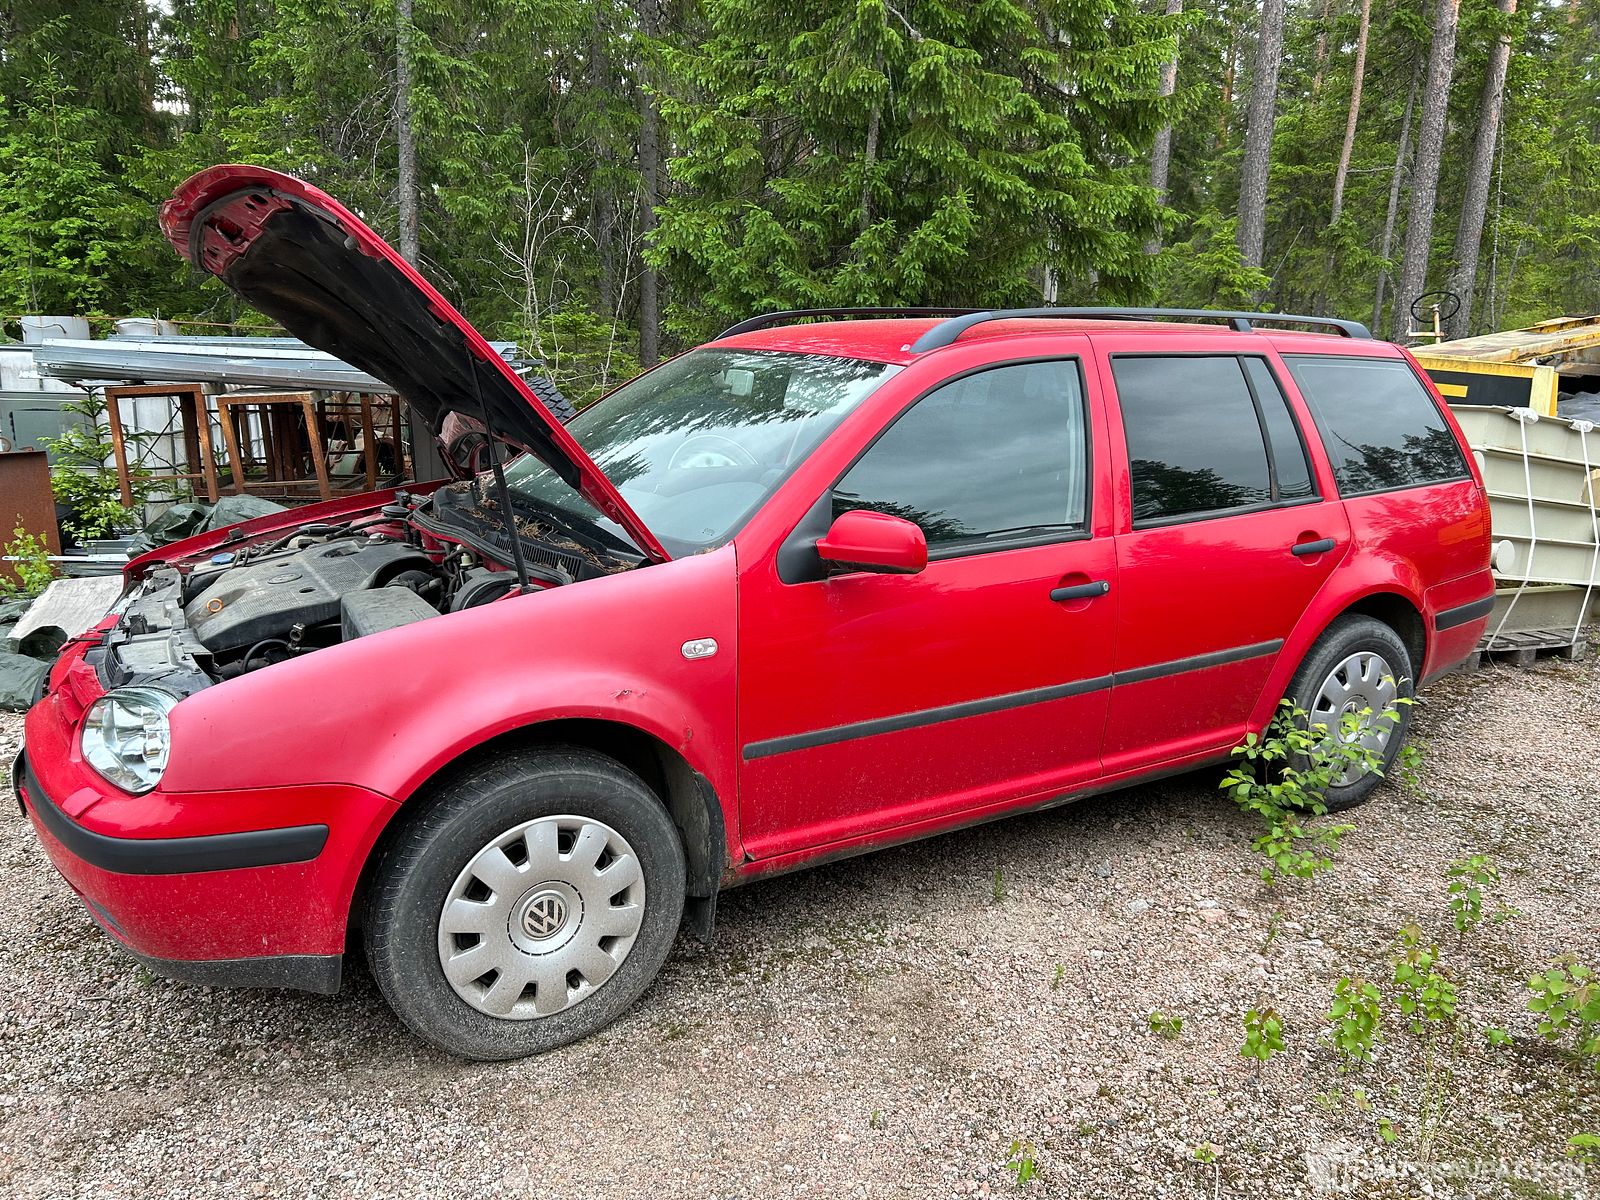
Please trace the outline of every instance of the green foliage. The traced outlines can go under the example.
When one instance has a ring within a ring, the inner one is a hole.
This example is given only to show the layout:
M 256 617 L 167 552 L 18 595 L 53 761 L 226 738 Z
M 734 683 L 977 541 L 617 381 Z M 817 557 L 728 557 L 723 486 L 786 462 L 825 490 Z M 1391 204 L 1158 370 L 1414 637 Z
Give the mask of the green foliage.
M 30 532 L 19 524 L 13 531 L 13 540 L 5 544 L 4 553 L 19 578 L 15 580 L 0 575 L 0 596 L 7 599 L 33 597 L 43 592 L 56 575 L 55 567 L 49 562 L 49 549 L 44 537 Z
M 1566 1154 L 1580 1164 L 1586 1166 L 1600 1166 L 1600 1134 L 1592 1133 L 1577 1133 L 1568 1138 Z
M 1245 1057 L 1254 1059 L 1263 1064 L 1276 1054 L 1284 1050 L 1283 1033 L 1281 1020 L 1272 1008 L 1259 1009 L 1253 1008 L 1244 1015 L 1243 1023 L 1245 1038 L 1240 1053 Z
M 1028 1141 L 1013 1141 L 1009 1148 L 1006 1166 L 1013 1176 L 1017 1188 L 1021 1189 L 1036 1177 L 1038 1173 L 1033 1144 Z
M 1498 869 L 1486 855 L 1477 854 L 1452 861 L 1448 869 L 1450 906 L 1453 922 L 1458 932 L 1464 932 L 1483 920 L 1483 889 L 1499 881 Z
M 1595 1068 L 1600 1071 L 1600 982 L 1591 968 L 1568 956 L 1545 971 L 1530 978 L 1527 986 L 1532 995 L 1528 1002 L 1529 1011 L 1539 1016 L 1538 1031 L 1548 1042 L 1557 1043 L 1566 1038 L 1581 1057 L 1594 1060 Z
M 115 472 L 105 465 L 114 452 L 109 432 L 100 423 L 106 412 L 105 402 L 92 392 L 82 399 L 63 404 L 61 408 L 82 418 L 81 422 L 68 425 L 60 436 L 41 439 L 56 458 L 51 470 L 52 491 L 56 500 L 70 509 L 70 515 L 62 520 L 62 529 L 81 540 L 108 537 L 140 528 L 144 506 L 152 491 L 148 470 L 130 466 L 130 487 L 135 505 L 131 508 L 124 506 Z
M 1364 721 L 1399 721 L 1398 707 L 1390 707 L 1377 715 L 1368 710 L 1343 715 L 1340 731 L 1330 732 L 1320 723 L 1313 725 L 1305 712 L 1284 701 L 1273 721 L 1261 735 L 1251 734 L 1233 751 L 1236 761 L 1219 785 L 1246 811 L 1260 816 L 1267 830 L 1253 845 L 1268 860 L 1260 873 L 1269 886 L 1288 878 L 1308 880 L 1330 867 L 1341 840 L 1354 826 L 1340 823 L 1311 824 L 1328 813 L 1324 796 L 1340 780 L 1350 773 L 1383 773 L 1383 755 L 1362 743 L 1359 735 Z M 1394 706 L 1413 703 L 1409 698 L 1399 697 Z
M 1439 966 L 1437 946 L 1426 942 L 1424 932 L 1413 923 L 1400 930 L 1398 937 L 1398 950 L 1392 961 L 1395 1002 L 1413 1030 L 1420 1035 L 1433 1026 L 1445 1024 L 1454 1018 L 1457 1002 L 1456 986 L 1450 976 Z
M 1180 1035 L 1184 1025 L 1184 1020 L 1180 1017 L 1167 1015 L 1157 1011 L 1152 1011 L 1147 1018 L 1148 1027 L 1151 1031 L 1168 1040 L 1176 1040 Z
M 1002 868 L 996 867 L 992 880 L 993 899 L 995 903 L 1002 903 L 1006 898 L 1006 887 Z
M 1371 1061 L 1381 1019 L 1381 996 L 1377 987 L 1369 981 L 1347 977 L 1340 978 L 1336 984 L 1328 1018 L 1331 1026 L 1330 1041 L 1347 1065 Z
M 1196 1163 L 1204 1165 L 1213 1165 L 1218 1162 L 1221 1151 L 1219 1147 L 1212 1143 L 1206 1142 L 1197 1145 L 1191 1148 L 1191 1156 Z
M 1130 300 L 1144 293 L 1150 273 L 1142 242 L 1155 231 L 1158 210 L 1141 168 L 1130 157 L 1150 141 L 1161 115 L 1154 88 L 1161 64 L 1171 53 L 1171 20 L 1119 0 L 997 0 L 978 5 L 813 1 L 777 6 L 753 0 L 706 0 L 701 38 L 661 40 L 656 47 L 665 75 L 661 113 L 681 152 L 670 166 L 676 189 L 663 203 L 653 260 L 667 270 L 682 297 L 670 320 L 684 338 L 697 338 L 753 311 L 784 307 L 889 304 L 1038 304 L 1050 275 L 1067 294 Z

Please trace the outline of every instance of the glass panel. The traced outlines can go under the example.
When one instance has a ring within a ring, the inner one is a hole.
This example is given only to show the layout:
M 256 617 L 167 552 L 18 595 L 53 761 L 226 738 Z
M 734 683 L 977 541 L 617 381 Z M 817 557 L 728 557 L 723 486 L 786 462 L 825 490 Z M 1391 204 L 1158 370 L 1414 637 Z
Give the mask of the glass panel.
M 958 379 L 930 394 L 901 416 L 850 470 L 835 488 L 834 513 L 866 508 L 912 520 L 922 528 L 931 547 L 969 544 L 1027 534 L 1074 533 L 1085 528 L 1088 477 L 1085 414 L 1077 365 L 1072 360 L 1005 365 Z
M 1456 438 L 1423 385 L 1405 361 L 1335 357 L 1292 356 L 1285 359 L 1314 416 L 1343 495 L 1355 495 L 1469 477 L 1468 467 Z
M 1270 368 L 1264 360 L 1247 357 L 1241 360 L 1253 386 L 1267 430 L 1276 472 L 1277 498 L 1287 500 L 1306 498 L 1314 494 L 1311 470 L 1297 424 Z
M 1162 519 L 1258 504 L 1271 499 L 1270 476 L 1261 425 L 1238 359 L 1231 357 L 1176 356 L 1172 357 L 1113 357 L 1112 366 L 1127 439 L 1133 490 L 1133 516 L 1136 521 Z

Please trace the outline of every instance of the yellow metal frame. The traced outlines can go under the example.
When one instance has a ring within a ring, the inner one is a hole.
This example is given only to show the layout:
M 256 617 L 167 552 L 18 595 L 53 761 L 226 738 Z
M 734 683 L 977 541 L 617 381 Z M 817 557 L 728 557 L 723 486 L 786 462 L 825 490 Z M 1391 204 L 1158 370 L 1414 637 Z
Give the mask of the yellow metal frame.
M 1546 365 L 1534 366 L 1498 361 L 1486 361 L 1434 355 L 1420 348 L 1412 352 L 1424 368 L 1465 374 L 1530 379 L 1530 405 L 1540 415 L 1552 416 L 1556 414 L 1558 383 L 1558 373 L 1555 367 Z M 1453 403 L 1468 400 L 1469 385 L 1439 383 L 1434 384 L 1446 400 Z

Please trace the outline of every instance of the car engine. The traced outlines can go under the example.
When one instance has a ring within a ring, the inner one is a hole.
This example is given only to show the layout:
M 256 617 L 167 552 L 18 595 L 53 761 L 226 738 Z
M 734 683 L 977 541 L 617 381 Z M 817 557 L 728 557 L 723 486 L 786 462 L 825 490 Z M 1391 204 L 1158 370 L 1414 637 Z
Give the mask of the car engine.
M 371 532 L 360 526 L 312 525 L 266 545 L 219 551 L 191 567 L 167 564 L 153 568 L 126 598 L 119 622 L 89 654 L 107 687 L 154 683 L 180 694 L 323 647 L 497 599 L 516 586 L 512 572 L 481 564 L 470 550 L 452 546 L 442 553 L 386 532 Z

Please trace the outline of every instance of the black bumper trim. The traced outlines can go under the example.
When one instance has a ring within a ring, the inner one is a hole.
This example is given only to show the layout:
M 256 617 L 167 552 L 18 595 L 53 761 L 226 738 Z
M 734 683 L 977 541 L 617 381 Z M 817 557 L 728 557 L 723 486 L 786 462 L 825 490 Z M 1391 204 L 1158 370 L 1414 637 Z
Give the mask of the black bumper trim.
M 1442 631 L 1459 626 L 1489 615 L 1493 608 L 1495 600 L 1493 595 L 1480 600 L 1439 612 L 1435 618 L 1435 631 Z
M 172 838 L 130 838 L 114 837 L 87 830 L 62 812 L 42 789 L 25 754 L 21 760 L 22 785 L 34 813 L 51 835 L 76 857 L 99 869 L 126 875 L 188 874 L 298 863 L 314 859 L 322 852 L 330 827 L 320 824 L 235 833 Z
M 342 979 L 342 955 L 287 955 L 218 960 L 170 960 L 147 955 L 134 950 L 121 938 L 117 924 L 110 914 L 86 897 L 82 897 L 91 915 L 105 929 L 116 947 L 155 974 L 181 983 L 232 988 L 280 988 L 330 995 L 339 992 Z

